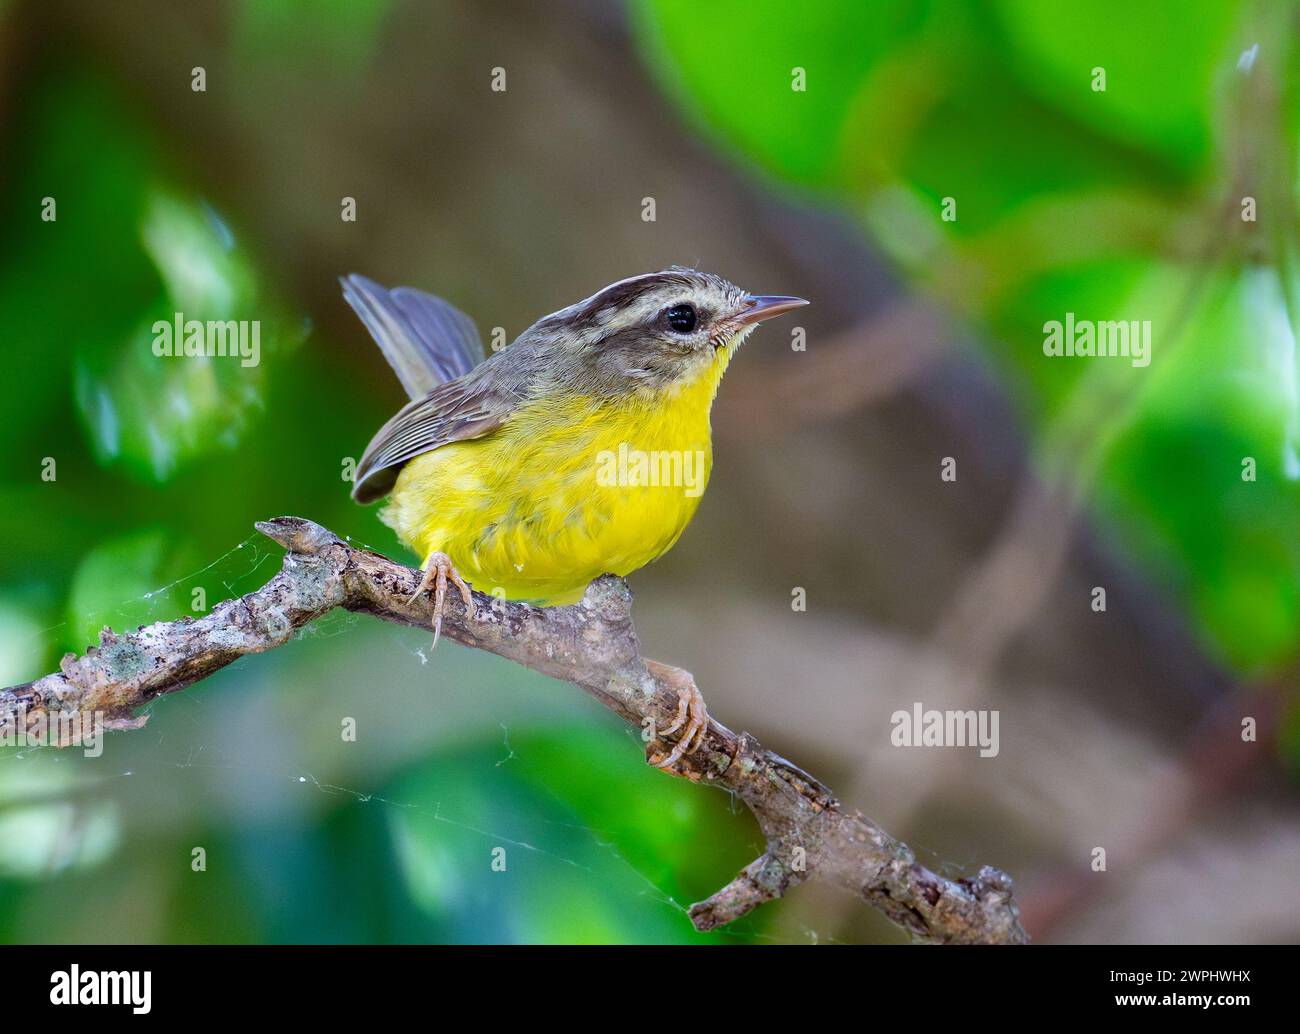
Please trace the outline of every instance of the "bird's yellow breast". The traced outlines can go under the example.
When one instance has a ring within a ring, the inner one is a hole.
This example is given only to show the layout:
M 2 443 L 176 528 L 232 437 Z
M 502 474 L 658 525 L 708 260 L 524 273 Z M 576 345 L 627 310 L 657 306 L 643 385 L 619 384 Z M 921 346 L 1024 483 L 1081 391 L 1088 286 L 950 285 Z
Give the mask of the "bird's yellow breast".
M 649 400 L 565 396 L 529 403 L 517 410 L 502 428 L 483 438 L 447 445 L 413 459 L 400 473 L 383 518 L 425 561 L 435 550 L 448 554 L 461 575 L 477 589 L 511 599 L 553 604 L 579 600 L 588 582 L 604 573 L 625 575 L 656 559 L 675 543 L 696 510 L 711 469 L 710 407 L 732 347 L 724 346 L 696 379 Z

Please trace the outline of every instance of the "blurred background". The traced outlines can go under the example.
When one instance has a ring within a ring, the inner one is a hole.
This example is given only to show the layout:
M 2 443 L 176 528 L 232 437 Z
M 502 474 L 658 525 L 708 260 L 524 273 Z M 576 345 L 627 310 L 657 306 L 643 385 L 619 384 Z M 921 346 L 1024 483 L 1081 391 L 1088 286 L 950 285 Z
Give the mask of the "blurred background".
M 1284 2 L 1154 2 L 662 0 L 481 3 L 362 0 L 0 2 L 0 300 L 8 445 L 0 456 L 0 685 L 35 679 L 98 633 L 194 613 L 269 579 L 281 555 L 251 524 L 289 512 L 412 563 L 374 513 L 349 502 L 345 468 L 405 396 L 336 284 L 346 271 L 439 293 L 509 340 L 536 319 L 621 277 L 679 262 L 718 272 L 750 290 L 807 296 L 805 349 L 779 324 L 758 332 L 726 378 L 715 409 L 715 475 L 695 522 L 669 556 L 631 578 L 645 654 L 693 670 L 715 716 L 810 770 L 952 877 L 993 863 L 1013 875 L 1029 933 L 1041 942 L 1291 941 L 1300 936 L 1297 675 L 1300 622 L 1300 368 L 1297 357 L 1297 8 Z M 111 735 L 100 759 L 52 749 L 0 749 L 0 939 L 16 942 L 902 942 L 904 935 L 850 896 L 813 884 L 712 936 L 694 933 L 685 913 L 762 850 L 744 807 L 646 768 L 637 735 L 574 689 L 428 635 L 341 613 L 152 707 L 145 729 Z M 262 363 L 155 358 L 150 327 L 178 310 L 201 319 L 260 319 Z M 914 704 L 999 711 L 1001 752 L 891 747 L 891 715 Z M 1151 363 L 1044 356 L 1044 322 L 1076 317 L 1152 321 Z

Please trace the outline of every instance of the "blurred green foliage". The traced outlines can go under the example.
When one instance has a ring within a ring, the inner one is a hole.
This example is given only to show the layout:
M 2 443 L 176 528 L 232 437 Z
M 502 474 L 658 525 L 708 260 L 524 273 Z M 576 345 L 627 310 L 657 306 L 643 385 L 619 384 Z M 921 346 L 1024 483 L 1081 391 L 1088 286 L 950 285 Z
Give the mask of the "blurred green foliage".
M 441 925 L 440 939 L 456 941 L 556 943 L 710 943 L 721 938 L 683 929 L 683 910 L 695 887 L 725 884 L 734 874 L 735 861 L 719 850 L 717 838 L 694 839 L 719 802 L 697 794 L 683 794 L 628 751 L 628 737 L 593 728 L 534 732 L 510 742 L 510 760 L 502 760 L 502 746 L 460 758 L 442 756 L 401 780 L 393 792 L 399 800 L 456 801 L 453 815 L 446 808 L 391 811 L 393 837 L 404 874 L 420 907 Z M 485 831 L 508 828 L 512 815 L 533 815 L 533 836 L 525 843 L 502 840 Z M 464 879 L 481 868 L 490 869 L 489 879 Z M 598 891 L 591 886 L 596 871 L 606 885 Z M 474 854 L 474 864 L 453 856 Z
M 203 193 L 204 172 L 111 79 L 80 61 L 54 60 L 24 82 L 22 102 L 5 124 L 8 189 L 0 193 L 7 243 L 0 257 L 0 321 L 9 335 L 6 404 L 12 443 L 0 459 L 0 520 L 9 548 L 0 555 L 0 667 L 7 685 L 51 671 L 63 651 L 83 651 L 105 626 L 118 630 L 193 613 L 262 584 L 279 562 L 279 550 L 250 535 L 252 521 L 279 512 L 302 512 L 394 551 L 391 535 L 348 499 L 341 458 L 356 455 L 379 421 L 383 398 L 359 400 L 331 355 L 257 251 L 257 236 Z M 731 840 L 703 834 L 728 820 L 728 802 L 646 768 L 638 742 L 591 709 L 558 728 L 522 726 L 505 762 L 498 722 L 477 720 L 470 742 L 429 749 L 419 762 L 373 758 L 346 791 L 301 775 L 300 793 L 273 823 L 221 814 L 226 773 L 269 763 L 276 783 L 291 776 L 276 764 L 285 748 L 221 726 L 262 696 L 319 706 L 322 680 L 311 675 L 313 658 L 397 658 L 393 667 L 423 694 L 490 680 L 477 653 L 461 664 L 445 645 L 428 669 L 413 630 L 395 645 L 383 630 L 352 624 L 337 638 L 327 622 L 292 648 L 257 660 L 268 681 L 244 698 L 233 670 L 159 706 L 140 737 L 114 737 L 99 760 L 70 752 L 0 750 L 0 940 L 725 942 L 746 939 L 763 921 L 707 938 L 692 931 L 684 904 L 724 884 L 753 853 L 741 819 Z M 227 357 L 163 359 L 153 354 L 154 323 L 180 313 L 197 320 L 260 320 L 261 356 L 255 367 Z M 312 51 L 357 68 L 368 55 L 387 4 L 335 4 Z M 308 5 L 241 4 L 235 42 L 247 60 L 278 60 Z M 333 772 L 349 763 L 335 728 L 313 764 Z M 501 679 L 513 688 L 572 694 L 512 666 Z M 223 704 L 196 722 L 192 709 L 224 686 Z M 184 820 L 159 827 L 150 816 L 175 806 L 182 795 Z M 234 794 L 251 803 L 269 792 L 264 778 Z M 194 844 L 207 851 L 208 871 L 189 871 Z M 507 849 L 507 872 L 490 868 L 492 846 Z M 356 687 L 385 677 L 370 661 Z M 52 222 L 40 217 L 47 196 L 56 202 Z
M 1292 7 L 1204 0 L 1171 7 L 1156 0 L 1109 0 L 1084 6 L 1004 0 L 989 5 L 933 0 L 880 4 L 827 0 L 792 16 L 783 0 L 643 0 L 634 7 L 640 43 L 652 67 L 691 120 L 743 161 L 849 208 L 916 283 L 986 329 L 985 342 L 1016 391 L 1045 470 L 1073 469 L 1118 548 L 1179 595 L 1213 653 L 1243 674 L 1266 675 L 1294 665 L 1300 645 L 1300 359 L 1296 350 L 1295 205 L 1296 118 Z M 1086 320 L 1151 320 L 1152 365 L 1044 356 L 1044 324 L 1071 312 Z M 1259 221 L 1242 221 L 1241 198 L 1254 197 Z M 1242 480 L 1247 456 L 1257 461 L 1256 481 Z M 945 197 L 955 202 L 955 220 L 941 218 Z

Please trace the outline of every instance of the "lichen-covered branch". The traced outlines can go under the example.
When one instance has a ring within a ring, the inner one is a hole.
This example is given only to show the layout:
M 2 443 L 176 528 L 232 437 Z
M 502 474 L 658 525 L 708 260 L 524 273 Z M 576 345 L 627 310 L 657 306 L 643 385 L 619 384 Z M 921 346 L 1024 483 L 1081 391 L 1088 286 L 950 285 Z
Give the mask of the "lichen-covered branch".
M 672 765 L 675 775 L 728 789 L 749 806 L 766 840 L 766 851 L 725 888 L 689 910 L 694 924 L 703 931 L 725 925 L 809 878 L 827 879 L 846 887 L 920 939 L 946 943 L 1020 943 L 1026 941 L 1007 875 L 985 866 L 975 878 L 946 879 L 919 865 L 910 849 L 856 811 L 841 804 L 823 784 L 754 740 L 711 721 L 700 748 Z M 63 659 L 60 671 L 27 684 L 0 690 L 0 727 L 49 722 L 59 712 L 101 713 L 109 727 L 128 728 L 144 724 L 138 709 L 159 696 L 184 688 L 245 655 L 280 647 L 302 626 L 338 607 L 401 624 L 428 628 L 431 604 L 426 594 L 412 600 L 419 572 L 343 542 L 324 528 L 301 518 L 282 517 L 257 526 L 287 550 L 281 570 L 256 592 L 220 603 L 203 617 L 160 622 L 120 636 L 105 628 L 99 646 Z M 474 593 L 474 614 L 468 614 L 457 593 L 449 593 L 442 635 L 581 687 L 628 721 L 648 730 L 670 728 L 677 713 L 681 685 L 692 680 L 688 672 L 642 658 L 631 616 L 631 595 L 623 580 L 608 575 L 593 583 L 579 604 L 540 609 Z M 666 752 L 665 744 L 652 740 L 646 750 L 658 758 Z

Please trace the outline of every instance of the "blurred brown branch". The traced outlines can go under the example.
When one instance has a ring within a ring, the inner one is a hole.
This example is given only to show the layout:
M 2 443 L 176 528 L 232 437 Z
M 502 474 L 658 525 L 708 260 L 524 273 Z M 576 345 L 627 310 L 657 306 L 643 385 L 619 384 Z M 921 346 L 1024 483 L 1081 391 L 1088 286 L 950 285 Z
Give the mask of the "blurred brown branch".
M 886 398 L 910 384 L 942 356 L 952 334 L 940 310 L 925 301 L 909 300 L 894 303 L 883 311 L 818 344 L 800 363 L 783 368 L 781 377 L 773 377 L 770 369 L 740 367 L 729 374 L 727 412 L 743 415 L 743 419 L 719 421 L 719 432 L 739 439 L 775 438 L 797 426 L 836 419 Z
M 366 550 L 354 548 L 311 521 L 283 516 L 257 527 L 287 550 L 281 570 L 261 588 L 241 598 L 219 603 L 207 616 L 157 623 L 120 636 L 105 628 L 99 646 L 63 659 L 60 671 L 24 685 L 0 690 L 0 728 L 24 723 L 24 732 L 67 712 L 103 715 L 109 727 L 139 727 L 146 720 L 135 712 L 155 698 L 197 682 L 240 657 L 285 644 L 303 626 L 338 607 L 406 625 L 428 628 L 431 604 L 426 594 L 412 600 L 419 573 Z M 730 790 L 748 805 L 766 838 L 766 852 L 720 892 L 689 910 L 699 930 L 722 926 L 816 875 L 849 888 L 918 938 L 945 943 L 1020 943 L 1026 940 L 1006 874 L 986 866 L 973 878 L 948 880 L 919 865 L 910 849 L 860 814 L 840 804 L 825 786 L 753 739 L 710 720 L 701 748 L 675 762 L 673 773 Z M 680 686 L 694 684 L 690 673 L 642 658 L 631 618 L 631 595 L 622 579 L 606 576 L 594 582 L 577 605 L 540 609 L 475 593 L 473 615 L 452 592 L 442 631 L 457 642 L 505 657 L 541 673 L 576 684 L 626 720 L 646 729 L 668 728 L 677 714 Z

